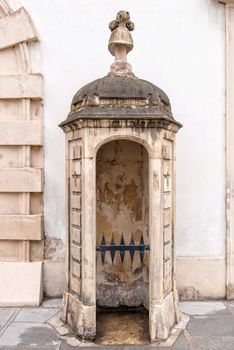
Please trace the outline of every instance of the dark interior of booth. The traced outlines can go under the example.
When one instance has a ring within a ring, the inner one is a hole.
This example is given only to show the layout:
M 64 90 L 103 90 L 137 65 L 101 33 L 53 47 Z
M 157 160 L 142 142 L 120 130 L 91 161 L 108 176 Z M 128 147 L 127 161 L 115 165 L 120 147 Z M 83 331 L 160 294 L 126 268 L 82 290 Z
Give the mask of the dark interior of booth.
M 150 249 L 148 231 L 148 163 L 148 154 L 145 148 L 140 144 L 131 140 L 114 140 L 103 145 L 97 153 L 96 160 L 96 282 L 97 322 L 96 342 L 103 345 L 120 344 L 143 344 L 149 342 L 149 315 L 148 311 L 149 305 L 149 253 Z

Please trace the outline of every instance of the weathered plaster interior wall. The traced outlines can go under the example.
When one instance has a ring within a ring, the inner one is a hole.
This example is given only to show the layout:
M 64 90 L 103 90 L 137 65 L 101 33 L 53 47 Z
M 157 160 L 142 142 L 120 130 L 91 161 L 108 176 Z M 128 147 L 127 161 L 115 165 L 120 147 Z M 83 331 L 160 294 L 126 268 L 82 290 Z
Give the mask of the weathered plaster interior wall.
M 181 294 L 188 298 L 223 297 L 225 293 L 225 166 L 224 133 L 224 10 L 223 6 L 212 0 L 177 0 L 171 1 L 149 0 L 144 7 L 141 1 L 131 0 L 105 0 L 101 3 L 91 0 L 62 0 L 52 1 L 30 0 L 19 1 L 30 13 L 38 31 L 43 59 L 41 64 L 35 44 L 30 51 L 42 66 L 42 71 L 44 76 L 45 162 L 45 231 L 49 238 L 61 240 L 61 247 L 65 242 L 65 227 L 64 223 L 65 197 L 64 135 L 57 125 L 67 114 L 72 96 L 84 84 L 106 74 L 113 59 L 107 51 L 107 43 L 109 36 L 108 24 L 114 17 L 119 9 L 128 9 L 137 27 L 133 33 L 135 48 L 129 55 L 129 59 L 137 76 L 150 80 L 167 92 L 170 98 L 175 118 L 184 124 L 184 128 L 179 132 L 177 140 L 177 221 L 178 285 Z M 63 275 L 63 254 L 58 253 L 59 257 L 48 266 L 51 275 L 56 274 L 56 281 L 61 281 Z M 54 292 L 52 285 L 49 294 Z
M 105 242 L 107 246 L 113 244 L 112 239 L 114 239 L 115 246 L 121 244 L 122 233 L 126 246 L 130 243 L 133 237 L 135 244 L 140 244 L 142 234 L 145 244 L 149 244 L 148 231 L 148 158 L 146 150 L 139 144 L 135 142 L 123 140 L 117 141 L 109 142 L 101 147 L 97 155 L 96 165 L 97 207 L 97 244 L 100 245 L 104 236 Z M 132 263 L 129 250 L 128 250 L 125 255 L 122 263 L 120 253 L 116 252 L 113 262 L 112 261 L 110 251 L 105 254 L 104 265 L 102 262 L 101 253 L 97 251 L 97 299 L 98 305 L 112 307 L 121 305 L 136 306 L 143 304 L 148 305 L 148 265 L 149 253 L 146 251 L 143 263 L 141 261 L 139 252 L 135 252 Z

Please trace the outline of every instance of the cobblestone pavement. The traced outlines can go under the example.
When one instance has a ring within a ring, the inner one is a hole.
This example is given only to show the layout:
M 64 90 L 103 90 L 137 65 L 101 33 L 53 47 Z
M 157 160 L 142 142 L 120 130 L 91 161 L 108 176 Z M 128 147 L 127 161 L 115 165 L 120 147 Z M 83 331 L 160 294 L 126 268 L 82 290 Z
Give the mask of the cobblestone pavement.
M 180 350 L 234 350 L 234 302 L 228 301 L 186 302 L 180 302 L 182 312 L 190 316 L 190 320 L 186 329 L 182 331 L 175 343 L 170 347 L 165 345 L 157 346 L 154 344 L 138 345 L 102 346 L 92 343 L 81 342 L 73 336 L 68 336 L 69 330 L 63 323 L 59 321 L 59 314 L 61 303 L 61 299 L 51 299 L 43 302 L 40 308 L 0 308 L 0 349 L 6 349 L 64 350 L 69 350 L 77 348 L 94 350 L 95 349 L 127 350 L 150 349 L 160 349 L 165 350 L 169 349 Z

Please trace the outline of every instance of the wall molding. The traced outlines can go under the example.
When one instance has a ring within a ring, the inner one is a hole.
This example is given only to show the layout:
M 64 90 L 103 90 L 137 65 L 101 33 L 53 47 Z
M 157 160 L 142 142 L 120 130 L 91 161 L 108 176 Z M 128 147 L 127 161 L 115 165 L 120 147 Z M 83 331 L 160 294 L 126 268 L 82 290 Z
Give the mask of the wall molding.
M 234 140 L 233 136 L 234 132 L 234 44 L 233 40 L 234 34 L 234 1 L 228 1 L 226 7 L 226 208 L 227 230 L 227 244 L 226 248 L 227 256 L 227 299 L 234 299 Z
M 226 62 L 226 118 L 225 122 L 226 140 L 226 265 L 227 269 L 226 280 L 226 299 L 234 299 L 234 137 L 233 139 L 234 131 L 234 40 L 233 42 L 234 34 L 234 0 L 215 0 L 225 5 L 226 29 L 226 56 L 225 54 Z

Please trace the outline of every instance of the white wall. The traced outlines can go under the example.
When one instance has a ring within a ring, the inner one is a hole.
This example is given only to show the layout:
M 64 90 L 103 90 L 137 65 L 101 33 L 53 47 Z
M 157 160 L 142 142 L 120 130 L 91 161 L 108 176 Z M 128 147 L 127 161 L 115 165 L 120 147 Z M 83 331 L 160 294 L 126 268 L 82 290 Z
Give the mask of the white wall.
M 129 60 L 137 76 L 151 81 L 163 89 L 170 97 L 175 119 L 183 123 L 184 128 L 178 133 L 177 166 L 177 251 L 179 256 L 223 256 L 225 252 L 225 165 L 224 130 L 224 7 L 213 0 L 149 0 L 145 2 L 133 0 L 105 0 L 101 1 L 89 0 L 19 0 L 29 12 L 39 33 L 42 56 L 42 67 L 45 83 L 45 229 L 50 236 L 60 238 L 65 242 L 64 213 L 65 184 L 64 175 L 64 135 L 57 125 L 66 118 L 73 95 L 83 85 L 108 73 L 109 67 L 113 60 L 107 49 L 110 32 L 107 25 L 115 16 L 118 10 L 123 9 L 129 10 L 136 27 L 133 33 L 135 48 L 129 55 Z M 36 54 L 37 46 L 33 45 L 32 51 Z

